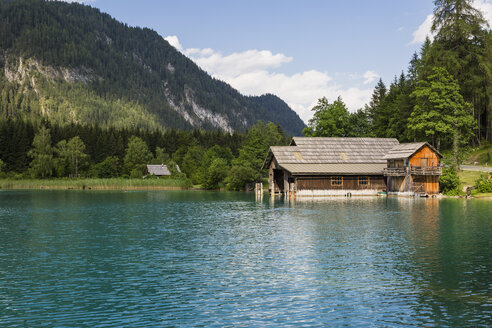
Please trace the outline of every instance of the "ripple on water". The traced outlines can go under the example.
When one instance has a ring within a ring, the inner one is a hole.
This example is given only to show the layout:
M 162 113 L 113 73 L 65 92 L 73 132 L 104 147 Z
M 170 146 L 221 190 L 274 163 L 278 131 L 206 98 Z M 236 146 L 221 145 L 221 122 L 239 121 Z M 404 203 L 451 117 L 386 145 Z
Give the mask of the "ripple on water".
M 282 201 L 254 203 L 252 195 L 236 193 L 166 192 L 122 192 L 7 191 L 0 196 L 0 324 L 6 326 L 151 327 L 174 326 L 297 326 L 486 326 L 492 322 L 492 260 L 490 250 L 492 222 L 484 219 L 492 208 L 491 203 L 455 200 L 343 199 L 289 203 Z

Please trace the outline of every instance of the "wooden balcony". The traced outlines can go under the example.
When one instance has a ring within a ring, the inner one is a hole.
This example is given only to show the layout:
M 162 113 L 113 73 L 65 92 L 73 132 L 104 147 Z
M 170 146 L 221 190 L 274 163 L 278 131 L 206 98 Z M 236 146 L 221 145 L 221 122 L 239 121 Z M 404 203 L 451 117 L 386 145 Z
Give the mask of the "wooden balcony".
M 442 175 L 442 167 L 440 166 L 424 166 L 422 167 L 411 167 L 411 174 L 414 175 Z
M 440 166 L 426 166 L 420 167 L 412 166 L 414 167 L 410 167 L 410 174 L 413 175 L 441 175 L 442 173 L 442 167 Z M 384 168 L 383 172 L 385 176 L 406 176 L 407 172 L 407 168 L 405 167 L 399 167 L 395 168 Z

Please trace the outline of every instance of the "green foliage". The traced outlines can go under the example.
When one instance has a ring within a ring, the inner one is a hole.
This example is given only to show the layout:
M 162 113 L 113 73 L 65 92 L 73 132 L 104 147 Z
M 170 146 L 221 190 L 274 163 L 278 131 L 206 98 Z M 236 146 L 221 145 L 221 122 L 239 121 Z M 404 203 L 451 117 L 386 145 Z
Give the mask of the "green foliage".
M 460 184 L 460 180 L 457 173 L 456 168 L 451 166 L 452 167 L 443 168 L 443 172 L 441 177 L 440 180 L 440 188 L 442 193 L 447 194 L 451 193 L 454 194 L 461 191 L 459 190 Z
M 487 151 L 480 154 L 479 159 L 479 163 L 482 165 L 488 165 L 492 164 L 492 151 Z
M 141 178 L 143 177 L 145 173 L 146 165 L 144 164 L 136 164 L 130 172 L 130 178 L 134 179 Z
M 345 137 L 349 135 L 350 126 L 349 119 L 350 116 L 346 107 L 340 96 L 332 104 L 324 97 L 319 99 L 317 105 L 313 107 L 312 111 L 314 112 L 313 117 L 309 121 L 308 127 L 303 130 L 303 134 L 309 137 Z
M 72 176 L 77 177 L 79 176 L 79 166 L 89 157 L 85 153 L 85 145 L 79 136 L 75 136 L 68 141 L 64 140 L 58 141 L 55 151 L 58 155 L 56 166 L 57 168 L 58 176 L 62 177 L 67 175 L 69 171 Z
M 489 176 L 482 176 L 481 178 L 476 180 L 475 183 L 475 188 L 478 192 L 483 193 L 487 193 L 492 192 L 492 178 Z
M 201 182 L 201 175 L 199 169 L 204 156 L 205 151 L 202 147 L 198 146 L 192 146 L 188 151 L 184 157 L 182 163 L 180 166 L 183 172 L 191 179 L 194 184 L 197 184 Z
M 226 180 L 227 187 L 232 190 L 240 190 L 244 189 L 245 185 L 248 183 L 256 180 L 258 175 L 257 171 L 251 167 L 247 165 L 242 165 L 238 164 L 233 166 L 232 167 L 229 175 Z
M 50 130 L 45 128 L 46 127 L 41 127 L 37 134 L 35 136 L 32 144 L 33 148 L 27 154 L 33 159 L 30 164 L 30 168 L 31 174 L 35 177 L 41 177 L 43 178 L 51 176 L 53 172 L 54 166 L 53 149 L 51 145 L 51 141 Z
M 208 189 L 215 189 L 219 188 L 224 180 L 227 176 L 229 172 L 229 166 L 226 159 L 222 158 L 215 158 L 207 169 L 203 181 L 203 186 Z
M 117 157 L 113 156 L 108 156 L 105 160 L 95 165 L 91 168 L 90 174 L 92 177 L 99 178 L 110 178 L 117 177 L 119 174 L 119 160 Z
M 160 147 L 156 147 L 155 156 L 153 160 L 152 159 L 151 164 L 163 164 L 167 163 L 170 159 L 170 156 L 164 151 L 166 150 Z
M 246 184 L 257 180 L 261 177 L 263 173 L 261 170 L 265 156 L 270 146 L 285 144 L 285 138 L 280 133 L 276 126 L 272 123 L 264 124 L 260 121 L 248 132 L 244 145 L 240 148 L 238 157 L 232 161 L 232 165 L 230 173 L 225 182 L 230 189 L 235 190 L 240 190 L 244 188 Z
M 467 142 L 472 134 L 476 124 L 471 113 L 470 105 L 464 101 L 459 91 L 459 85 L 455 82 L 450 74 L 442 67 L 432 69 L 432 75 L 425 79 L 417 82 L 417 86 L 415 90 L 412 94 L 416 99 L 416 104 L 410 117 L 408 127 L 418 135 L 437 140 L 437 147 L 440 148 L 440 142 L 441 138 L 463 137 Z
M 179 171 L 178 172 L 178 167 L 177 163 L 171 160 L 167 162 L 168 171 L 169 170 L 170 172 L 172 177 L 177 178 L 185 178 L 186 176 L 185 174 Z
M 3 171 L 5 167 L 5 163 L 0 159 L 0 172 L 4 172 Z
M 152 157 L 147 145 L 140 137 L 132 136 L 129 140 L 128 145 L 124 159 L 124 165 L 126 172 L 130 173 L 130 177 L 137 177 L 137 172 L 140 172 L 140 178 L 145 170 L 145 165 L 149 163 Z

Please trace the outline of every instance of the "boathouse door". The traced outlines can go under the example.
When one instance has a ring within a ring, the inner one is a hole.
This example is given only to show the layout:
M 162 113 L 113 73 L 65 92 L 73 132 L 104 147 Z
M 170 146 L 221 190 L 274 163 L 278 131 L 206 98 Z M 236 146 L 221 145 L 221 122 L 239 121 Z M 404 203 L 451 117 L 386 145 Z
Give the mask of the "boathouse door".
M 275 188 L 274 189 L 275 192 L 283 192 L 284 190 L 284 174 L 283 170 L 275 169 L 273 171 L 274 175 L 273 179 Z

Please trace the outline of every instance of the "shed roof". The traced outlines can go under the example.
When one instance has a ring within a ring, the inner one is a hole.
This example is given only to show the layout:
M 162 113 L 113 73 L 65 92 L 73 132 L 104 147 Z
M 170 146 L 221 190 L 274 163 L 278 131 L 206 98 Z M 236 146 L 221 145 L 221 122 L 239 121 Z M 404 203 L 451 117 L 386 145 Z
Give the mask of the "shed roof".
M 267 168 L 274 156 L 279 165 L 290 164 L 369 164 L 386 163 L 384 156 L 388 151 L 398 144 L 397 139 L 391 138 L 312 138 L 294 137 L 291 142 L 291 146 L 281 146 L 271 147 L 268 154 L 263 167 Z
M 356 174 L 361 175 L 379 175 L 383 174 L 383 170 L 386 166 L 386 163 L 374 163 L 370 164 L 352 163 L 346 164 L 280 164 L 281 167 L 295 175 L 325 175 L 329 174 L 346 175 Z
M 443 157 L 438 151 L 427 142 L 418 142 L 414 143 L 405 143 L 397 145 L 390 150 L 388 152 L 384 157 L 385 160 L 392 159 L 405 159 L 410 157 L 422 148 L 422 147 L 427 146 L 433 151 L 440 157 Z
M 162 164 L 160 165 L 147 165 L 147 170 L 149 174 L 159 176 L 167 176 L 172 175 L 167 167 L 167 165 Z

